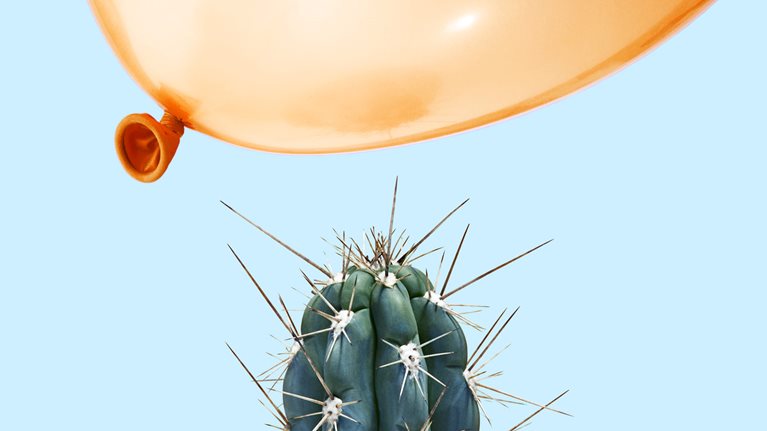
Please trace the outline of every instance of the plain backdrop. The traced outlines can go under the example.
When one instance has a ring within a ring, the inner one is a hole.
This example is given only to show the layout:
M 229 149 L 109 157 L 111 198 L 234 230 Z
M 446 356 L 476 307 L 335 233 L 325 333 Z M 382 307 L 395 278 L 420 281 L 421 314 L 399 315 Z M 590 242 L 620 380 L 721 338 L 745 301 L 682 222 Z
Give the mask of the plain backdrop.
M 258 404 L 259 393 L 224 346 L 229 341 L 253 370 L 262 371 L 274 361 L 265 352 L 279 352 L 283 332 L 225 246 L 230 242 L 271 295 L 281 294 L 296 310 L 304 299 L 290 287 L 305 288 L 298 269 L 312 270 L 224 208 L 223 199 L 317 261 L 339 265 L 325 241 L 335 227 L 357 237 L 370 225 L 386 226 L 394 177 L 400 176 L 398 225 L 417 237 L 466 196 L 472 200 L 427 243 L 453 253 L 466 223 L 473 224 L 452 279 L 458 284 L 546 239 L 555 242 L 456 296 L 455 300 L 492 306 L 472 318 L 488 326 L 503 307 L 522 307 L 501 342 L 512 346 L 494 365 L 505 372 L 496 385 L 513 393 L 544 402 L 566 389 L 572 390 L 558 405 L 576 417 L 541 414 L 529 430 L 764 430 L 766 268 L 767 250 L 765 78 L 766 3 L 755 1 L 721 1 L 676 36 L 629 67 L 587 89 L 525 115 L 467 133 L 398 148 L 331 156 L 284 156 L 243 149 L 188 131 L 167 174 L 155 184 L 140 184 L 123 173 L 111 144 L 115 125 L 126 113 L 162 113 L 119 66 L 84 2 L 4 2 L 0 17 L 0 127 L 0 430 L 261 430 L 270 417 Z M 491 407 L 495 428 L 504 431 L 533 410 L 525 406 Z M 420 263 L 433 274 L 439 259 L 435 256 Z M 481 334 L 467 329 L 472 347 Z

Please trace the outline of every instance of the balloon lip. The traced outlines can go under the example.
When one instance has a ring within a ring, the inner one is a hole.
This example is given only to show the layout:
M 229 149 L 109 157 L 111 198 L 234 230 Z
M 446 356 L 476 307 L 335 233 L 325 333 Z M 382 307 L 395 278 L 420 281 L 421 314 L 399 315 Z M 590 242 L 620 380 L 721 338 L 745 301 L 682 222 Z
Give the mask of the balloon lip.
M 108 30 L 109 26 L 96 0 L 87 0 L 101 30 L 123 67 L 140 87 L 157 101 L 159 105 L 189 128 L 234 145 L 269 153 L 289 155 L 313 155 L 353 153 L 417 143 L 472 130 L 493 124 L 542 107 L 564 97 L 586 88 L 634 63 L 657 47 L 664 41 L 684 28 L 716 2 L 716 0 L 701 0 L 691 3 L 686 3 L 667 15 L 654 26 L 612 55 L 571 79 L 529 98 L 508 107 L 447 126 L 396 138 L 339 147 L 304 147 L 294 148 L 265 145 L 239 139 L 194 123 L 178 104 L 158 100 L 156 96 L 157 90 L 141 67 L 136 67 L 139 63 L 132 53 L 122 53 L 117 49 L 116 38 L 121 37 Z
M 177 150 L 180 139 L 183 134 L 183 126 L 167 114 L 163 117 L 163 121 L 159 122 L 148 114 L 129 114 L 118 125 L 115 132 L 115 148 L 120 162 L 126 172 L 136 180 L 147 183 L 156 181 L 165 173 Z M 137 138 L 131 130 L 139 132 L 144 135 Z M 136 166 L 141 164 L 145 165 L 142 167 Z M 149 139 L 147 134 L 152 135 Z

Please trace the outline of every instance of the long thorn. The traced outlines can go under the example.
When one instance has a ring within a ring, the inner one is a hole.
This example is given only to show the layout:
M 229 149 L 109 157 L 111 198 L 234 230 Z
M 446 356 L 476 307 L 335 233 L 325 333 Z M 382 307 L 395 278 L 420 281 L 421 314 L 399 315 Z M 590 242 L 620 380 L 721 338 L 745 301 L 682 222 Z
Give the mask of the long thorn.
M 439 222 L 425 235 L 417 242 L 411 246 L 409 250 L 402 256 L 401 260 L 403 261 L 421 245 L 425 241 L 449 218 L 464 205 L 470 200 L 466 199 L 454 209 L 449 213 Z
M 396 204 L 398 184 L 398 175 L 395 179 L 395 182 L 393 196 L 391 212 L 389 227 L 388 236 L 386 258 L 386 266 L 388 267 L 391 262 L 392 242 L 394 219 Z
M 283 422 L 282 418 L 271 410 L 263 401 L 259 399 L 258 401 L 260 405 L 262 405 L 267 411 L 271 415 L 282 425 L 282 428 L 274 425 L 269 425 L 272 427 L 278 429 L 283 429 L 288 426 L 288 423 Z
M 523 402 L 529 404 L 533 405 L 537 407 L 541 407 L 547 410 L 567 416 L 574 417 L 571 414 L 542 405 L 525 399 L 486 385 L 479 383 L 478 382 L 477 386 L 487 389 L 500 394 Z
M 338 311 L 324 296 L 321 292 L 306 274 L 302 271 L 300 271 L 306 281 L 310 286 L 313 292 L 320 297 L 331 310 L 337 315 Z
M 404 238 L 404 241 L 402 241 L 403 237 L 406 232 L 404 228 L 395 242 L 392 249 L 393 251 L 393 260 L 396 264 L 400 262 L 398 258 L 406 244 L 409 240 L 409 236 Z
M 511 345 L 511 343 L 509 343 L 490 357 L 490 358 L 475 368 L 477 372 L 483 372 L 482 370 L 491 362 L 499 356 L 508 349 Z
M 312 370 L 328 396 L 329 397 L 334 397 L 331 391 L 322 377 L 310 356 L 309 355 L 304 346 L 303 343 L 299 343 L 299 345 Z
M 221 203 L 237 215 L 285 248 L 289 251 L 309 264 L 317 269 L 324 274 L 330 278 L 332 278 L 332 274 L 321 266 L 315 263 L 305 256 L 291 247 L 269 232 L 240 213 L 224 202 L 220 201 Z
M 454 289 L 441 297 L 444 299 L 460 291 L 479 280 L 512 263 L 531 253 L 553 241 L 553 239 L 545 242 L 515 257 L 478 276 L 466 283 Z
M 286 305 L 281 295 L 278 295 L 278 298 L 281 305 L 286 315 L 294 333 L 297 335 L 301 335 L 299 330 L 296 326 Z
M 463 234 L 455 254 L 451 264 L 447 275 L 440 293 L 440 296 L 444 295 L 446 289 L 453 270 L 465 239 L 469 229 L 470 223 L 466 228 Z
M 351 296 L 348 308 L 349 311 L 352 311 L 357 287 L 357 284 L 359 279 L 357 277 L 355 280 L 354 286 L 353 284 Z
M 486 410 L 485 409 L 480 397 L 475 393 L 475 398 L 477 402 L 477 404 L 486 420 L 491 426 L 492 428 L 492 422 Z
M 514 431 L 518 429 L 526 423 L 535 416 L 565 395 L 570 390 L 565 391 L 561 394 L 548 403 L 537 410 L 522 421 L 510 429 L 509 431 Z
M 506 327 L 511 320 L 515 315 L 519 309 L 519 307 L 517 307 L 500 328 L 481 353 L 477 357 L 468 369 L 471 371 L 481 359 L 484 355 L 489 349 Z
M 227 245 L 241 266 L 245 271 L 251 280 L 267 303 L 279 320 L 288 331 L 292 333 L 292 331 L 290 327 L 284 320 L 264 291 L 240 258 L 230 245 Z
M 300 339 L 303 339 L 323 333 L 329 332 L 334 330 L 333 328 L 329 327 L 324 329 L 323 329 L 303 334 L 301 334 L 297 337 Z
M 309 306 L 307 306 L 307 308 L 322 317 L 331 322 L 335 322 L 336 320 L 334 316 L 323 311 L 317 308 Z
M 504 315 L 508 309 L 504 309 L 491 327 L 485 334 L 481 341 L 477 346 L 472 354 L 468 359 L 467 363 L 471 363 L 474 357 L 487 339 L 491 334 L 494 329 Z
M 434 290 L 436 290 L 436 286 L 439 285 L 442 268 L 443 265 L 446 252 L 443 249 L 440 259 L 434 284 Z
M 277 406 L 272 400 L 271 398 L 252 373 L 240 358 L 231 346 L 227 342 L 226 345 L 237 360 L 261 391 L 281 418 L 284 420 L 283 425 L 287 425 L 288 419 Z
M 297 342 L 300 349 L 304 355 L 311 368 L 318 380 L 329 397 L 334 396 L 325 382 L 307 351 L 304 345 L 300 340 L 298 333 L 294 332 L 292 328 L 285 323 L 286 328 L 290 334 L 293 339 Z
M 443 247 L 438 247 L 433 249 L 416 256 L 408 261 L 407 260 L 407 264 L 411 264 L 416 261 L 420 259 L 433 253 L 443 249 Z M 404 265 L 405 264 L 404 259 L 401 258 L 397 260 L 403 264 Z
M 426 421 L 422 427 L 421 427 L 420 431 L 426 431 L 430 425 L 436 411 L 443 399 L 445 395 L 448 388 L 444 387 L 441 392 L 439 396 L 433 406 Z

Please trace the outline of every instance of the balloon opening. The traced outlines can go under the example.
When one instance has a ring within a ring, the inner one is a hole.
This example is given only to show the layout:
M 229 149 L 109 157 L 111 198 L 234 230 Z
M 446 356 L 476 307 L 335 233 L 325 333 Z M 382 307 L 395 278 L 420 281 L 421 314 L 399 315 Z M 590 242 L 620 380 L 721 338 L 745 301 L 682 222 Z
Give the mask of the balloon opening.
M 156 170 L 160 160 L 160 149 L 156 137 L 153 132 L 142 124 L 132 124 L 126 127 L 124 138 L 124 142 L 131 142 L 133 145 L 125 145 L 126 156 L 133 169 L 143 174 Z
M 148 114 L 132 114 L 124 118 L 118 126 L 116 131 L 115 142 L 117 154 L 126 172 L 134 178 L 143 182 L 153 182 L 160 178 L 165 172 L 177 149 L 181 135 L 183 135 L 183 125 L 174 117 L 166 113 L 160 123 Z

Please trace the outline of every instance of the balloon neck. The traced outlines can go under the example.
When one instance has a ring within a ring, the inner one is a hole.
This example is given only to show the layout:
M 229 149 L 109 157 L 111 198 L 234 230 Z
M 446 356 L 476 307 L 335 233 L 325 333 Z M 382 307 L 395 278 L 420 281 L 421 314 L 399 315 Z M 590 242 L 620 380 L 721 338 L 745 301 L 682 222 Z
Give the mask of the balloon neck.
M 115 144 L 118 157 L 126 172 L 134 178 L 143 182 L 153 182 L 160 178 L 165 172 L 175 154 L 184 131 L 184 126 L 182 121 L 166 111 L 159 122 L 148 114 L 132 114 L 125 117 L 118 125 L 115 136 Z
M 180 120 L 171 114 L 165 111 L 159 123 L 166 127 L 166 128 L 180 137 L 183 136 L 185 130 L 184 125 Z

